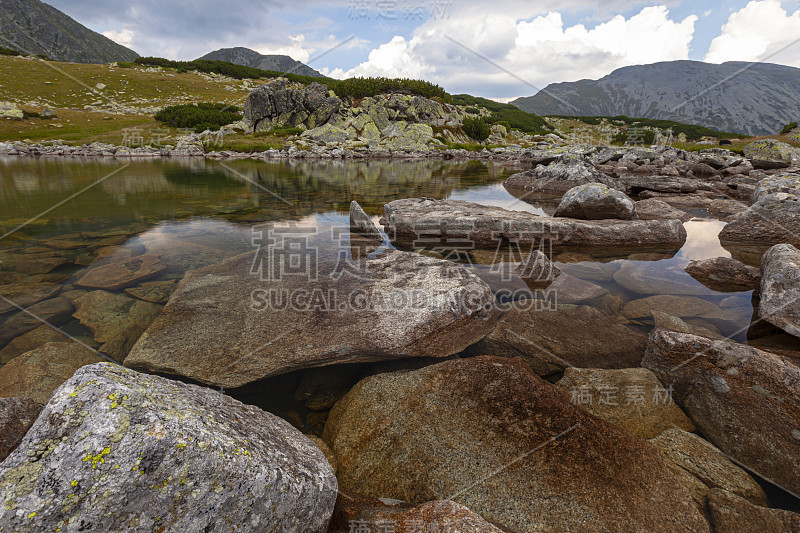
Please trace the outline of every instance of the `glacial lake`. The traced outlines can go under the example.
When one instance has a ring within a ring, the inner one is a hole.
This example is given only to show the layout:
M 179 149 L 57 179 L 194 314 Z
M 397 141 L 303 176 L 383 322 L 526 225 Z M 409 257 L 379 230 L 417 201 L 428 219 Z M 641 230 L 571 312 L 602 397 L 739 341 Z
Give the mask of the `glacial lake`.
M 86 270 L 100 263 L 146 254 L 158 254 L 167 269 L 140 285 L 152 302 L 163 304 L 185 272 L 254 250 L 259 232 L 276 227 L 301 229 L 323 253 L 337 254 L 348 248 L 349 203 L 356 199 L 377 224 L 385 202 L 412 197 L 462 200 L 550 216 L 556 205 L 553 199 L 516 198 L 503 189 L 503 180 L 521 169 L 490 162 L 396 161 L 212 161 L 199 158 L 137 161 L 7 158 L 0 160 L 0 360 L 5 364 L 16 354 L 9 348 L 19 330 L 9 332 L 8 325 L 19 319 L 28 291 L 44 291 L 48 298 L 78 298 L 83 291 L 74 284 Z M 684 317 L 686 322 L 756 346 L 798 350 L 797 342 L 787 335 L 768 328 L 750 326 L 757 302 L 751 292 L 721 293 L 707 288 L 683 271 L 689 261 L 730 255 L 716 237 L 724 224 L 701 209 L 685 224 L 689 239 L 678 252 L 606 250 L 602 256 L 581 250 L 552 250 L 552 260 L 571 280 L 563 285 L 569 303 L 594 306 L 625 322 L 619 310 L 630 301 L 665 294 L 705 300 L 720 312 Z M 307 408 L 295 392 L 303 378 L 300 372 L 230 393 L 278 413 L 305 431 L 319 432 L 325 415 Z M 504 275 L 520 261 L 520 251 L 503 249 L 449 254 L 437 247 L 418 243 L 412 247 L 429 255 L 460 261 L 489 283 L 500 300 L 518 298 L 528 287 Z M 62 332 L 95 348 L 100 346 L 90 329 L 71 316 L 60 316 L 57 325 Z M 652 317 L 629 320 L 633 326 L 647 332 L 654 326 Z M 387 363 L 384 368 L 400 367 L 403 363 Z

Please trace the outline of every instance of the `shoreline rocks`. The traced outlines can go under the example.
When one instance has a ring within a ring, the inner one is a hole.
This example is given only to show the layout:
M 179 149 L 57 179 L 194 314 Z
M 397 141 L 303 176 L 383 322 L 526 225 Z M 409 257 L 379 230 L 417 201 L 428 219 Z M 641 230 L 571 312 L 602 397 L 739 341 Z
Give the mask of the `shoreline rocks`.
M 599 182 L 572 188 L 564 195 L 553 216 L 586 220 L 618 219 L 623 220 L 637 219 L 634 202 L 623 193 Z
M 761 299 L 758 311 L 759 317 L 769 322 L 796 337 L 800 337 L 800 250 L 789 244 L 781 244 L 773 247 L 762 257 Z

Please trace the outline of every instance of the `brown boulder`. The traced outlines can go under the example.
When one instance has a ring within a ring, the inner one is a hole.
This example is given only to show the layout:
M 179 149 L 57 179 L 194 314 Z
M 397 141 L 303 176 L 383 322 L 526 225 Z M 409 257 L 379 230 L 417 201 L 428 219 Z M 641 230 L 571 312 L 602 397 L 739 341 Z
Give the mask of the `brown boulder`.
M 787 363 L 778 356 L 737 343 L 654 329 L 651 334 L 642 366 L 652 369 L 663 384 L 673 388 L 673 397 L 705 437 L 723 452 L 764 478 L 770 480 L 796 494 L 800 493 L 800 478 L 796 474 L 800 469 L 800 368 Z
M 434 500 L 452 500 L 500 526 L 519 532 L 549 531 L 553 532 L 584 531 L 589 523 L 594 532 L 617 532 L 624 523 L 626 531 L 710 531 L 704 517 L 679 477 L 663 462 L 656 447 L 571 405 L 564 392 L 536 376 L 523 361 L 491 357 L 482 357 L 445 362 L 419 370 L 372 376 L 361 381 L 332 411 L 323 435 L 339 461 L 338 481 L 341 488 L 370 496 L 392 498 L 416 504 Z
M 77 285 L 81 287 L 114 291 L 120 290 L 156 276 L 166 270 L 166 266 L 161 261 L 158 255 L 141 255 L 122 261 L 114 262 L 91 269 L 87 272 L 77 281 Z
M 709 494 L 709 505 L 711 520 L 715 531 L 722 533 L 752 533 L 756 532 L 783 533 L 797 533 L 800 529 L 800 515 L 786 510 L 765 508 L 754 504 L 743 498 L 722 489 L 712 489 Z

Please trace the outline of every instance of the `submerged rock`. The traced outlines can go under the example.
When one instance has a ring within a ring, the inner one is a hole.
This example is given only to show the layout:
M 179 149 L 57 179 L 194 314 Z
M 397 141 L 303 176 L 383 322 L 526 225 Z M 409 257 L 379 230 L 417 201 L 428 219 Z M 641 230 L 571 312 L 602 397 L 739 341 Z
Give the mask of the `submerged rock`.
M 529 286 L 540 287 L 546 287 L 562 274 L 561 270 L 554 266 L 546 254 L 539 250 L 534 250 L 523 263 L 518 266 L 516 270 L 522 279 L 524 279 Z
M 434 239 L 443 242 L 466 242 L 475 247 L 496 247 L 506 241 L 523 245 L 537 244 L 544 241 L 556 246 L 613 247 L 646 247 L 678 250 L 686 240 L 686 231 L 679 220 L 628 221 L 614 220 L 584 221 L 571 219 L 541 217 L 527 212 L 515 211 L 456 200 L 436 200 L 425 198 L 410 198 L 391 202 L 384 206 L 384 215 L 381 221 L 387 233 L 402 242 L 423 239 Z
M 615 219 L 628 220 L 636 218 L 636 211 L 633 201 L 621 192 L 601 183 L 592 183 L 570 189 L 563 197 L 553 216 L 589 220 Z
M 773 247 L 766 253 L 762 259 L 761 299 L 758 312 L 759 317 L 771 323 L 796 337 L 800 337 L 800 250 L 789 244 L 781 244 Z
M 541 165 L 531 170 L 518 173 L 511 176 L 503 184 L 508 189 L 519 189 L 544 194 L 555 194 L 562 195 L 574 187 L 594 183 L 600 183 L 619 190 L 621 186 L 612 178 L 597 169 L 590 163 L 582 159 L 570 158 L 563 160 L 554 161 L 545 166 Z
M 253 269 L 269 267 L 260 251 L 245 254 L 213 266 L 191 272 L 183 279 L 162 313 L 142 336 L 125 361 L 126 366 L 149 371 L 181 375 L 204 383 L 230 388 L 300 369 L 343 363 L 378 361 L 411 357 L 443 357 L 458 353 L 493 330 L 498 314 L 492 292 L 484 282 L 458 264 L 389 249 L 386 253 L 351 266 L 359 268 L 355 278 L 350 274 L 334 275 L 341 263 L 332 257 L 320 257 L 313 274 L 273 276 L 268 272 Z
M 53 342 L 21 355 L 0 368 L 0 397 L 24 397 L 29 398 L 41 404 L 46 403 L 52 393 L 75 373 L 80 367 L 104 361 L 103 359 L 91 350 L 77 343 Z
M 155 255 L 141 255 L 122 261 L 114 262 L 90 269 L 75 283 L 80 287 L 116 291 L 129 287 L 156 276 L 165 271 L 167 267 L 160 261 L 160 257 Z
M 21 311 L 6 318 L 0 325 L 0 346 L 4 346 L 12 340 L 41 326 L 43 320 L 54 326 L 59 326 L 70 320 L 74 307 L 66 298 L 59 297 L 42 301 L 26 308 L 25 312 Z
M 586 410 L 590 413 L 646 439 L 650 439 L 673 427 L 694 431 L 694 425 L 674 403 L 669 391 L 665 389 L 650 370 L 643 368 L 615 369 L 589 369 L 567 368 L 562 379 L 556 385 L 570 394 L 572 403 Z
M 564 392 L 536 376 L 521 360 L 480 357 L 445 362 L 419 370 L 377 375 L 362 380 L 332 411 L 323 435 L 339 461 L 338 479 L 344 489 L 375 497 L 393 498 L 414 504 L 448 498 L 506 529 L 522 532 L 584 530 L 589 522 L 593 531 L 618 531 L 622 522 L 630 531 L 710 531 L 689 490 L 662 460 L 654 446 L 571 405 Z
M 13 531 L 74 530 L 77 524 L 92 531 L 226 531 L 237 530 L 326 532 L 337 494 L 337 481 L 323 454 L 310 440 L 279 418 L 208 389 L 141 374 L 115 365 L 101 364 L 84 367 L 56 391 L 20 445 L 0 467 L 0 491 L 5 501 L 0 513 L 0 527 Z
M 685 269 L 687 273 L 707 287 L 718 292 L 738 292 L 757 290 L 761 280 L 761 274 L 758 269 L 731 258 L 718 257 L 711 259 L 691 262 Z
M 642 365 L 653 370 L 663 384 L 673 388 L 673 396 L 705 438 L 733 459 L 760 475 L 796 494 L 800 492 L 800 479 L 796 474 L 800 467 L 800 369 L 782 360 L 779 356 L 730 341 L 716 340 L 673 332 L 653 330 Z

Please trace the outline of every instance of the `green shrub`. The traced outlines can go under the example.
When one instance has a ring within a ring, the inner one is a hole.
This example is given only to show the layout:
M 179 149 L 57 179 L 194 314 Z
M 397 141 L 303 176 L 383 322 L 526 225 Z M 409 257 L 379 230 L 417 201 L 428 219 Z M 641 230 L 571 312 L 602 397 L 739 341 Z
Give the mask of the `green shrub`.
M 26 118 L 41 118 L 41 117 L 40 113 L 36 112 L 28 111 L 23 110 L 23 117 Z
M 317 81 L 325 82 L 326 78 L 319 78 L 258 69 L 222 61 L 201 60 L 187 61 L 174 61 L 163 58 L 149 57 L 139 57 L 134 62 L 140 65 L 175 69 L 180 73 L 191 71 L 196 71 L 227 76 L 236 79 L 255 79 L 284 77 L 295 82 L 307 84 Z
M 325 82 L 339 97 L 357 99 L 375 96 L 386 93 L 402 93 L 415 95 L 433 99 L 438 98 L 443 102 L 450 101 L 450 95 L 439 86 L 426 81 L 401 78 L 351 78 L 343 80 L 326 80 Z
M 120 68 L 131 68 L 135 67 L 135 64 L 136 63 L 120 61 L 122 62 L 118 62 L 117 65 Z
M 237 121 L 241 119 L 240 109 L 231 105 L 219 103 L 200 103 L 167 107 L 157 113 L 155 119 L 169 126 L 179 128 L 193 128 L 198 133 L 207 130 L 217 130 L 223 126 Z
M 482 142 L 486 140 L 491 134 L 491 128 L 484 120 L 475 118 L 466 118 L 463 123 L 464 132 L 471 138 L 477 141 Z
M 13 56 L 18 56 L 22 55 L 21 53 L 15 50 L 3 47 L 0 47 L 0 55 Z
M 452 101 L 454 104 L 474 107 L 483 107 L 490 111 L 491 115 L 484 120 L 490 124 L 494 124 L 503 123 L 508 129 L 514 129 L 537 135 L 543 135 L 554 132 L 552 126 L 543 118 L 533 114 L 528 113 L 510 104 L 504 104 L 483 98 L 464 94 L 452 96 Z
M 795 121 L 788 124 L 783 127 L 780 133 L 781 134 L 787 134 L 791 132 L 794 129 L 798 127 L 798 122 Z
M 636 126 L 640 127 L 645 126 L 662 130 L 662 131 L 671 130 L 675 137 L 682 133 L 686 135 L 687 141 L 699 140 L 703 137 L 711 137 L 719 139 L 741 137 L 744 135 L 735 133 L 718 131 L 713 129 L 702 126 L 686 124 L 669 120 L 640 118 L 632 118 L 622 115 L 611 117 L 591 117 L 563 115 L 552 115 L 556 118 L 578 120 L 591 125 L 595 120 L 599 123 L 604 119 L 618 126 Z
M 480 109 L 476 107 L 472 106 L 471 107 L 467 107 L 464 111 L 467 113 L 472 114 L 480 114 Z

